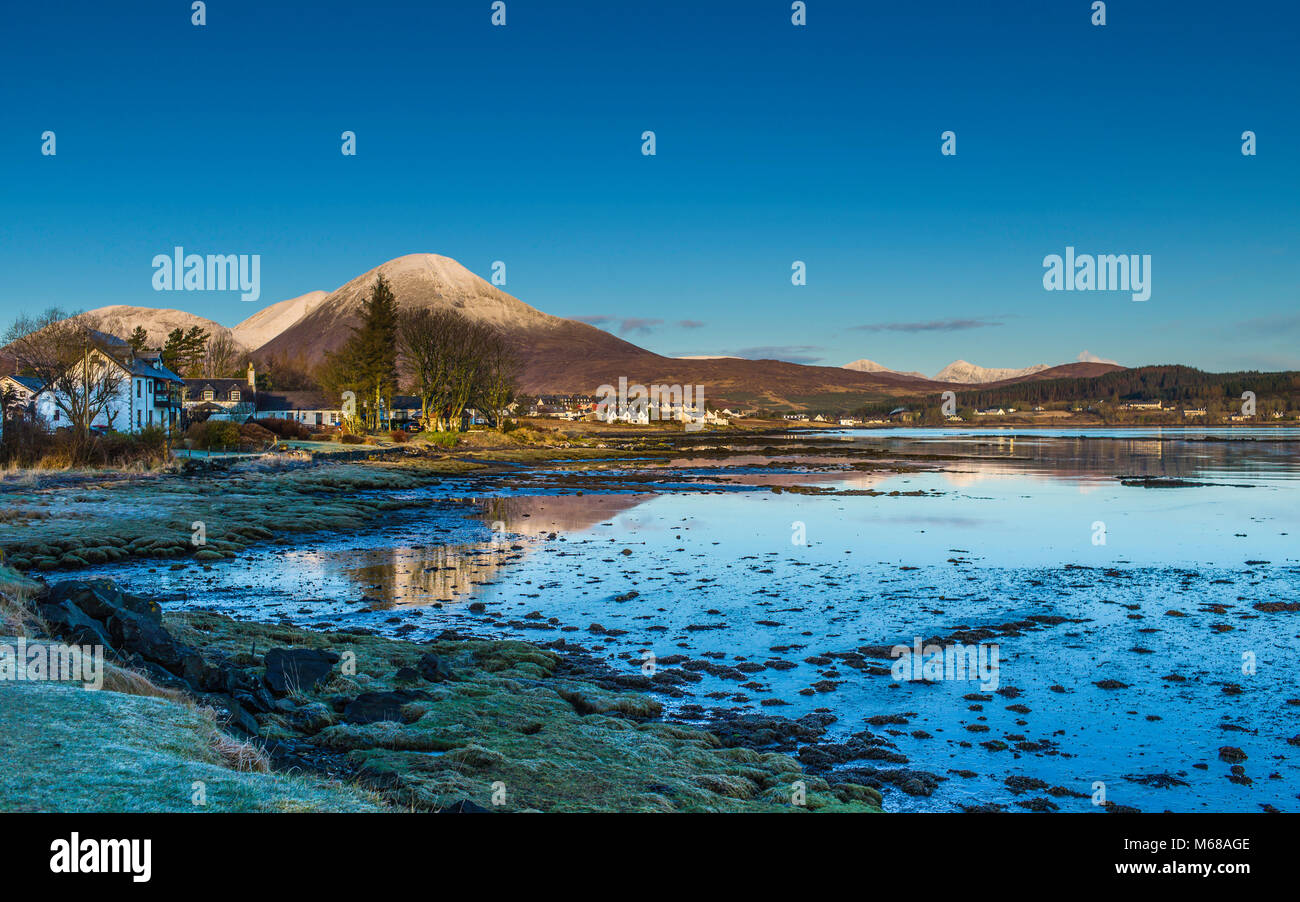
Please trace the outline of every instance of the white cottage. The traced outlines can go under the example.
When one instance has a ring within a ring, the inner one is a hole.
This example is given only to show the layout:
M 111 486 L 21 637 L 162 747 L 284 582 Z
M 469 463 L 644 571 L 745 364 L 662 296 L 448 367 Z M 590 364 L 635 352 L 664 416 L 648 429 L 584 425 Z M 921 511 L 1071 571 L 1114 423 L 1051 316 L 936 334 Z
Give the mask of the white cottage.
M 93 348 L 77 366 L 87 366 L 95 379 L 114 379 L 118 384 L 112 395 L 91 420 L 90 427 L 126 433 L 136 433 L 148 428 L 170 428 L 178 423 L 181 408 L 180 395 L 184 380 L 164 365 L 157 354 L 137 354 L 125 346 L 112 346 L 107 348 Z M 46 386 L 35 394 L 36 415 L 49 427 L 55 429 L 74 426 L 58 403 L 57 389 Z M 116 371 L 113 376 L 102 375 L 107 370 Z

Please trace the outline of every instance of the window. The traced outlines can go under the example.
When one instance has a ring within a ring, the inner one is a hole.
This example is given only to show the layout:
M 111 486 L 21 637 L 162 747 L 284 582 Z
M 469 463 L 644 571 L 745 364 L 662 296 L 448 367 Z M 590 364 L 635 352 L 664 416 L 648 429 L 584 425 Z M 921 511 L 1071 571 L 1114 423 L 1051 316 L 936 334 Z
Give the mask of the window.
M 240 402 L 241 394 L 239 390 L 230 390 L 230 402 Z
M 138 398 L 142 397 L 143 385 L 143 380 L 136 379 L 136 397 Z
M 137 427 L 143 426 L 142 419 L 143 415 L 141 410 L 136 410 L 137 418 Z
M 215 396 L 214 390 L 205 390 L 203 393 L 203 401 L 213 401 Z

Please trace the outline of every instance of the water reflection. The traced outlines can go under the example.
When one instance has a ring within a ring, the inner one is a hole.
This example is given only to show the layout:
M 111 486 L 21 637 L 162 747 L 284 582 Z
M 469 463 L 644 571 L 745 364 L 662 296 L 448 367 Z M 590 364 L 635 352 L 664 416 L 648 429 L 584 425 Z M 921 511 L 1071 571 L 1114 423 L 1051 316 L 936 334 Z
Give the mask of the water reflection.
M 373 602 L 374 607 L 389 607 L 402 604 L 425 604 L 457 601 L 471 594 L 479 586 L 492 584 L 503 566 L 519 557 L 518 552 L 505 543 L 490 542 L 429 547 L 421 546 L 379 548 L 347 553 L 350 562 L 360 558 L 365 562 L 360 565 L 344 566 L 343 571 Z

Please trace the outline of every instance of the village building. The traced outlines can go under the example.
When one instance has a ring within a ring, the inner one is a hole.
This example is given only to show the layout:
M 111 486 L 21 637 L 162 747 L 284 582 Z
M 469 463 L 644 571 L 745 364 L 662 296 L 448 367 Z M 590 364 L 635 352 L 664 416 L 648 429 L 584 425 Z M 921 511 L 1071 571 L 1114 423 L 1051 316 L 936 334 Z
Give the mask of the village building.
M 256 396 L 256 409 L 252 415 L 254 419 L 282 419 L 291 420 L 308 427 L 328 427 L 339 426 L 343 420 L 342 402 L 334 396 L 316 391 L 286 391 L 282 392 L 259 392 Z
M 257 396 L 255 366 L 250 361 L 245 378 L 188 378 L 184 380 L 183 407 L 188 419 L 198 421 L 213 418 L 243 422 L 255 412 Z
M 14 394 L 14 407 L 20 408 L 24 410 L 32 410 L 33 400 L 39 392 L 42 386 L 39 380 L 33 377 L 14 375 L 0 376 L 0 392 L 7 390 Z
M 182 378 L 163 364 L 157 353 L 136 354 L 125 344 L 106 343 L 92 349 L 74 366 L 87 366 L 97 379 L 108 380 L 110 370 L 117 383 L 116 389 L 88 425 L 93 428 L 129 433 L 136 433 L 151 428 L 169 429 L 179 423 L 181 414 L 180 398 L 184 383 Z M 35 395 L 36 416 L 53 429 L 73 426 L 58 403 L 57 390 L 45 385 Z

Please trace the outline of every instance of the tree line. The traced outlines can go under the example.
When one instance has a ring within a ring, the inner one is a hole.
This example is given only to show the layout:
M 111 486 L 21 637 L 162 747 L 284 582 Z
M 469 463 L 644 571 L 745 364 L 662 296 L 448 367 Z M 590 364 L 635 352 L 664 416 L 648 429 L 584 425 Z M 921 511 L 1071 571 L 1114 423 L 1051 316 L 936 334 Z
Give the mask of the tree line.
M 1285 400 L 1293 407 L 1300 407 L 1300 373 L 1294 371 L 1269 373 L 1254 372 L 1210 373 L 1182 365 L 1159 365 L 1117 371 L 1094 377 L 1078 377 L 1026 382 L 1002 388 L 960 392 L 961 404 L 981 408 L 1013 405 L 1017 402 L 1036 404 L 1059 402 L 1108 401 L 1114 403 L 1139 400 L 1158 400 L 1185 405 L 1239 401 L 1243 392 L 1252 391 L 1259 397 Z
M 509 407 L 515 399 L 521 366 L 513 344 L 503 333 L 488 324 L 474 321 L 452 310 L 420 308 L 400 313 L 392 288 L 381 274 L 364 301 L 361 320 L 342 347 L 327 354 L 318 378 L 328 392 L 352 392 L 357 400 L 356 419 L 368 429 L 379 428 L 383 410 L 392 410 L 392 397 L 403 384 L 421 401 L 421 423 L 428 429 L 443 431 L 459 429 L 464 411 L 476 408 L 494 428 L 503 428 Z

